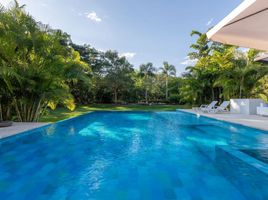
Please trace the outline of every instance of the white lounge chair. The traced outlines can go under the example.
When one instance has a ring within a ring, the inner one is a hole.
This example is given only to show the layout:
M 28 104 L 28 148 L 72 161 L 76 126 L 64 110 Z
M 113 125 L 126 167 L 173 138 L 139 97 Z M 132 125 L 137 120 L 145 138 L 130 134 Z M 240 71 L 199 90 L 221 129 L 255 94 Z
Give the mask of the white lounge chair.
M 257 106 L 257 115 L 266 116 L 268 116 L 268 105 L 263 103 L 262 102 L 258 108 Z
M 198 110 L 204 112 L 208 112 L 214 108 L 218 102 L 219 101 L 213 101 L 208 105 L 201 105 Z
M 230 105 L 230 101 L 224 101 L 220 106 L 216 106 L 212 109 L 207 112 L 211 113 L 218 113 L 229 112 L 228 107 Z

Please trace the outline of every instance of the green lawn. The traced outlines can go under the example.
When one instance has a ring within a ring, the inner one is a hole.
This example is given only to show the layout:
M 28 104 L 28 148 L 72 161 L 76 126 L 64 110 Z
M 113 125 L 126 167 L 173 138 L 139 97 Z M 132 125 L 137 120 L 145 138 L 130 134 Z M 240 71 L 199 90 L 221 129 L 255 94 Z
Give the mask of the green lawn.
M 179 108 L 189 108 L 188 106 L 174 105 L 154 105 L 150 106 L 146 105 L 121 105 L 101 104 L 92 104 L 94 105 L 83 106 L 79 106 L 74 110 L 76 111 L 69 111 L 68 109 L 64 108 L 57 108 L 56 110 L 50 111 L 49 111 L 47 115 L 43 116 L 41 119 L 42 122 L 55 122 L 60 120 L 67 119 L 73 117 L 93 111 L 170 111 L 175 110 Z

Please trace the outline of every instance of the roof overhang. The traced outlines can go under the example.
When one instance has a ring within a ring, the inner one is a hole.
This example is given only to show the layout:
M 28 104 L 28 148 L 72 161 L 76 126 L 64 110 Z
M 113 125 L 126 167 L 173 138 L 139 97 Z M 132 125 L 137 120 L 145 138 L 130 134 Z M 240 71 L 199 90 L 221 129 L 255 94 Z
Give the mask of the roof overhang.
M 207 33 L 207 36 L 210 40 L 226 44 L 236 45 L 241 47 L 252 48 L 260 50 L 268 51 L 268 0 L 245 0 L 245 1 L 238 6 L 238 7 Z

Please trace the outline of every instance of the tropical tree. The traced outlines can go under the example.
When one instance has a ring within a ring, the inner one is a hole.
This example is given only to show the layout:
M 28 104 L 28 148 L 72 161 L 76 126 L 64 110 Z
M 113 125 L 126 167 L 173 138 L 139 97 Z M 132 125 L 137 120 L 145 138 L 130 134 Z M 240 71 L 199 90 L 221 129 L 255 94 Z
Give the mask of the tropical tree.
M 148 64 L 144 64 L 140 65 L 139 72 L 139 73 L 142 78 L 142 84 L 145 91 L 145 100 L 147 104 L 148 102 L 148 93 L 149 89 L 153 88 L 152 87 L 152 80 L 153 82 L 152 77 L 156 74 L 154 74 L 156 70 L 153 66 L 153 64 L 151 63 L 146 63 Z
M 260 80 L 264 80 L 264 78 L 267 74 L 267 67 L 265 67 L 261 64 L 254 61 L 259 52 L 251 49 L 245 53 L 241 51 L 238 47 L 228 45 L 224 45 L 216 43 L 211 43 L 207 40 L 206 35 L 196 31 L 193 31 L 191 35 L 197 35 L 198 37 L 196 43 L 191 45 L 193 52 L 189 53 L 189 57 L 196 60 L 195 65 L 186 67 L 187 72 L 183 76 L 183 83 L 180 88 L 180 97 L 186 102 L 190 102 L 193 104 L 199 104 L 217 99 L 217 100 L 235 98 L 248 98 L 256 96 L 263 90 L 260 86 Z
M 214 84 L 223 88 L 223 95 L 227 98 L 247 98 L 251 97 L 253 91 L 258 81 L 266 75 L 268 71 L 266 67 L 259 63 L 254 62 L 255 57 L 257 56 L 259 52 L 255 50 L 250 49 L 247 53 L 244 53 L 239 51 L 235 51 L 232 57 L 234 58 L 229 59 L 225 56 L 226 60 L 229 60 L 229 64 L 224 65 L 229 67 L 221 67 L 221 72 L 218 78 Z M 216 58 L 215 61 L 219 62 L 219 59 Z M 221 56 L 217 58 L 224 59 Z M 229 55 L 228 51 L 225 55 Z
M 24 11 L 24 7 L 15 2 L 14 6 L 9 9 L 1 9 L 0 16 L 0 63 L 1 73 L 5 75 L 0 77 L 1 81 L 6 83 L 1 88 L 1 104 L 5 104 L 6 110 L 15 110 L 17 121 L 38 121 L 40 117 L 48 106 L 55 108 L 56 104 L 61 103 L 65 105 L 70 109 L 74 109 L 74 100 L 71 95 L 68 83 L 86 79 L 85 72 L 88 70 L 86 65 L 81 61 L 78 53 L 65 43 L 70 36 L 58 30 L 52 30 L 49 27 L 37 22 L 28 14 Z M 2 113 L 2 115 L 8 112 Z
M 169 78 L 171 76 L 175 76 L 176 74 L 176 70 L 174 65 L 170 65 L 169 63 L 165 61 L 163 64 L 163 67 L 159 68 L 163 71 L 162 72 L 165 77 L 165 98 L 167 102 L 168 98 L 168 94 L 169 90 L 168 84 Z
M 265 100 L 268 95 L 266 84 L 267 80 L 268 68 L 263 65 L 254 61 L 256 56 L 260 52 L 253 50 L 242 52 L 238 47 L 210 42 L 204 34 L 197 31 L 192 31 L 191 36 L 197 36 L 196 42 L 190 46 L 192 50 L 187 56 L 194 61 L 192 66 L 187 66 L 186 71 L 182 77 L 176 77 L 175 67 L 167 62 L 163 62 L 163 66 L 158 73 L 152 63 L 141 64 L 139 70 L 135 71 L 133 66 L 126 58 L 121 56 L 115 51 L 110 50 L 105 52 L 100 51 L 89 45 L 78 45 L 73 43 L 70 36 L 62 31 L 53 29 L 48 26 L 36 21 L 15 1 L 13 6 L 8 9 L 0 6 L 0 120 L 14 119 L 20 121 L 38 121 L 47 108 L 55 109 L 57 105 L 63 105 L 72 110 L 75 108 L 75 103 L 82 104 L 88 104 L 94 102 L 108 103 L 113 102 L 138 102 L 145 99 L 146 103 L 150 101 L 161 102 L 201 104 L 215 99 L 220 100 L 224 98 L 238 98 L 261 97 Z
M 194 50 L 194 51 L 189 53 L 188 56 L 192 59 L 200 59 L 200 58 L 208 56 L 211 50 L 209 43 L 210 43 L 206 35 L 206 33 L 200 33 L 199 31 L 193 30 L 190 35 L 192 36 L 196 36 L 199 38 L 196 41 L 196 43 L 191 44 L 190 48 Z
M 254 96 L 262 99 L 267 103 L 268 103 L 268 75 L 266 75 L 257 82 L 256 87 L 253 91 Z
M 133 86 L 132 78 L 131 76 L 134 70 L 133 67 L 128 61 L 125 57 L 120 57 L 116 51 L 108 51 L 106 52 L 105 53 L 105 58 L 107 62 L 105 68 L 105 74 L 106 72 L 105 80 L 107 88 L 111 89 L 113 95 L 114 103 L 118 103 L 118 99 L 119 95 L 127 91 L 128 89 L 129 88 Z
M 168 101 L 169 103 L 178 104 L 184 103 L 181 98 L 180 94 L 180 90 L 179 90 L 183 83 L 183 79 L 180 77 L 171 77 L 169 81 L 169 97 Z

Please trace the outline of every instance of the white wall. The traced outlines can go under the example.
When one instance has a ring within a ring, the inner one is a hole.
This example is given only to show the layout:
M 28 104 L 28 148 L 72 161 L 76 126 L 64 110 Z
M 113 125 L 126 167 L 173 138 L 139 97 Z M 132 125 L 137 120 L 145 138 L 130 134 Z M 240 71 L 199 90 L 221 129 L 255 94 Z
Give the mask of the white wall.
M 245 114 L 252 115 L 257 114 L 257 107 L 260 106 L 261 103 L 264 103 L 263 100 L 259 99 L 231 99 L 230 102 L 230 112 L 236 114 Z

